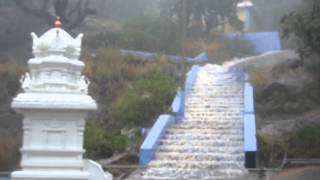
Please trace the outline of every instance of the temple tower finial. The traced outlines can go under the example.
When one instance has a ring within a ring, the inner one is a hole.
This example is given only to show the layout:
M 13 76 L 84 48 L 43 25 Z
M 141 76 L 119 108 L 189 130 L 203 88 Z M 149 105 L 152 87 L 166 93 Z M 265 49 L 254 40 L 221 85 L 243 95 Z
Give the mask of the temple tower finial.
M 62 24 L 60 18 L 60 16 L 56 16 L 56 21 L 55 19 L 54 26 L 57 28 L 61 28 Z

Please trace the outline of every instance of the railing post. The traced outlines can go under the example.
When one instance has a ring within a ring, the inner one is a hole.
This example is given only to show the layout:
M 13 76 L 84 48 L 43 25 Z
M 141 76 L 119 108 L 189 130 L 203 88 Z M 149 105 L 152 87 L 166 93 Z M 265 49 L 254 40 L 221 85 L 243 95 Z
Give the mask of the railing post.
M 248 77 L 249 76 L 245 75 L 244 86 L 244 143 L 245 163 L 245 167 L 248 168 L 255 168 L 256 166 L 256 155 L 257 149 L 256 130 L 255 114 L 254 105 L 254 93 L 252 85 L 248 82 Z

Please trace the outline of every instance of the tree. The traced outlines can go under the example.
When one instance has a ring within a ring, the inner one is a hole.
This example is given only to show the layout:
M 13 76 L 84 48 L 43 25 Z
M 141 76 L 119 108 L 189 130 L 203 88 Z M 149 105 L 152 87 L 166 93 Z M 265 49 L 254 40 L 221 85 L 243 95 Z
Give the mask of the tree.
M 298 52 L 302 58 L 307 57 L 314 55 L 319 56 L 320 54 L 320 1 L 316 0 L 306 0 L 300 7 L 300 8 L 283 17 L 281 21 L 282 25 L 282 29 L 284 37 L 288 37 L 291 35 L 295 36 L 298 40 Z
M 84 45 L 91 49 L 102 47 L 112 48 L 129 49 L 133 50 L 154 52 L 172 54 L 177 54 L 180 49 L 180 40 L 179 36 L 180 32 L 176 24 L 166 18 L 151 17 L 143 16 L 138 17 L 134 17 L 130 18 L 123 22 L 121 30 L 117 32 L 107 31 L 98 34 L 85 37 Z
M 100 1 L 100 5 L 98 7 L 98 12 L 102 17 L 110 19 L 119 20 L 127 19 L 129 17 L 150 16 L 156 15 L 157 13 L 156 3 L 158 3 L 154 0 L 123 0 L 97 0 Z
M 225 26 L 223 25 L 229 24 L 238 29 L 242 29 L 242 24 L 237 15 L 237 5 L 240 0 L 195 0 L 176 0 L 174 1 L 164 1 L 161 6 L 162 6 L 162 14 L 168 14 L 172 17 L 176 17 L 180 23 L 183 21 L 184 16 L 186 16 L 186 22 L 189 29 L 195 28 L 196 31 L 203 32 L 207 35 L 213 30 L 217 30 L 221 26 Z
M 19 80 L 21 75 L 24 71 L 24 68 L 16 64 L 10 63 L 0 63 L 0 115 L 1 113 L 0 120 L 0 133 L 1 131 L 0 140 L 0 171 L 10 171 L 16 168 L 19 162 L 20 155 L 19 154 L 18 148 L 21 141 L 21 136 L 20 132 L 21 128 L 21 116 L 18 115 L 11 109 L 10 104 L 12 99 L 18 92 L 20 88 L 20 84 Z
M 289 0 L 291 1 L 285 0 L 252 0 L 252 1 L 254 5 L 254 9 L 253 14 L 255 19 L 257 31 L 276 31 L 280 30 L 280 21 L 283 16 L 287 14 L 291 11 L 299 4 L 301 0 Z
M 52 1 L 48 0 L 35 1 L 13 0 L 16 4 L 18 8 L 22 10 L 24 13 L 35 16 L 44 20 L 47 24 L 51 25 L 54 21 L 57 15 L 59 16 L 63 22 L 66 29 L 73 29 L 80 25 L 88 15 L 96 13 L 90 8 L 90 0 L 77 0 L 73 1 L 65 0 L 56 0 Z

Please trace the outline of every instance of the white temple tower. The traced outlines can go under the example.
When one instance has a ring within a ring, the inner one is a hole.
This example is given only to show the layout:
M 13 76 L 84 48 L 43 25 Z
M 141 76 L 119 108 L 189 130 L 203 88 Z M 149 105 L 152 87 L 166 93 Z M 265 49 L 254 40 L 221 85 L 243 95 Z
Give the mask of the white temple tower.
M 252 15 L 254 8 L 254 4 L 250 1 L 252 0 L 243 0 L 242 2 L 238 3 L 237 7 L 238 11 L 238 16 L 241 21 L 243 21 L 244 25 L 244 30 L 245 32 L 252 31 L 254 30 L 254 26 L 253 15 Z
M 91 161 L 83 159 L 83 136 L 85 125 L 85 119 L 89 111 L 95 110 L 97 106 L 95 102 L 91 97 L 87 95 L 87 83 L 84 77 L 81 73 L 84 67 L 84 63 L 78 60 L 80 55 L 82 34 L 78 35 L 75 39 L 62 29 L 58 27 L 51 29 L 39 38 L 33 33 L 31 34 L 33 39 L 33 50 L 34 58 L 30 59 L 28 63 L 30 71 L 24 77 L 22 81 L 22 87 L 24 92 L 19 94 L 12 102 L 12 107 L 24 116 L 23 123 L 23 144 L 21 150 L 22 155 L 21 166 L 22 170 L 13 172 L 11 175 L 12 180 L 99 180 L 112 179 L 111 174 L 104 174 L 101 167 L 97 164 Z

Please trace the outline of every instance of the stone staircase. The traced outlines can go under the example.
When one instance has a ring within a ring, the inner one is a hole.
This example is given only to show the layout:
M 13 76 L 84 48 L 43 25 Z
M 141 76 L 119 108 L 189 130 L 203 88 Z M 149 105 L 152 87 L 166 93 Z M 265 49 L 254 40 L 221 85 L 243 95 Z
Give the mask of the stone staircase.
M 174 124 L 169 128 L 161 141 L 154 160 L 150 162 L 147 169 L 143 174 L 143 179 L 157 180 L 164 179 L 202 179 L 211 180 L 236 178 L 247 173 L 244 167 L 243 134 L 243 78 L 225 67 L 216 65 L 206 65 L 199 70 L 196 80 L 190 89 L 186 89 L 185 112 L 184 118 Z

